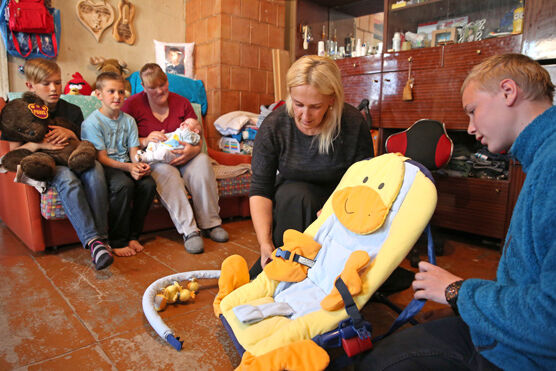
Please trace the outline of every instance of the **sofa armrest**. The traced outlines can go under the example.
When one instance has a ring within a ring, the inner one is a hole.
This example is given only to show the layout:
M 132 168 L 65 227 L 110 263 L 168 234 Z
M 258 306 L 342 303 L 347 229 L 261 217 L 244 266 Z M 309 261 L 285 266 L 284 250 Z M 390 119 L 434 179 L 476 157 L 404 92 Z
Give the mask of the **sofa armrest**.
M 226 165 L 230 166 L 237 165 L 243 163 L 251 163 L 251 156 L 249 155 L 238 154 L 234 154 L 218 151 L 208 147 L 207 150 L 208 155 L 222 165 Z
M 5 173 L 0 175 L 0 218 L 12 232 L 18 236 L 32 251 L 41 251 L 45 250 L 45 241 L 42 222 L 43 222 L 40 212 L 40 195 L 33 187 L 18 183 L 14 183 L 15 173 Z M 9 149 L 9 143 L 5 141 L 0 141 L 0 156 L 4 155 Z

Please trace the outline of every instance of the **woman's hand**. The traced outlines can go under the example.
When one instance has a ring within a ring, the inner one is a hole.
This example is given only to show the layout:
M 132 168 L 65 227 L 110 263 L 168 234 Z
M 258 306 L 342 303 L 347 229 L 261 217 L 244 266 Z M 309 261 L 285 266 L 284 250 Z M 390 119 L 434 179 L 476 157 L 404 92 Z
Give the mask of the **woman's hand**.
M 271 244 L 260 245 L 261 255 L 261 266 L 264 270 L 265 265 L 271 262 L 271 257 L 272 253 L 274 250 L 274 246 Z
M 462 278 L 452 274 L 444 269 L 427 262 L 422 261 L 418 263 L 420 272 L 415 274 L 415 279 L 412 284 L 412 286 L 415 291 L 414 298 L 417 299 L 428 299 L 443 304 L 447 304 L 445 296 L 445 291 L 447 286 L 455 281 L 462 280 Z
M 169 162 L 170 165 L 175 166 L 180 166 L 185 164 L 199 153 L 200 153 L 200 145 L 193 146 L 188 143 L 179 141 L 179 143 L 185 148 L 173 150 L 172 149 L 172 153 L 176 154 L 178 157 Z
M 78 140 L 76 134 L 72 130 L 59 126 L 53 125 L 49 125 L 50 131 L 45 135 L 44 140 L 51 144 L 60 145 L 66 145 L 71 137 Z
M 138 180 L 150 174 L 151 170 L 149 165 L 145 163 L 135 162 L 137 163 L 129 163 L 130 167 L 129 168 L 130 175 L 131 175 L 133 179 Z
M 145 147 L 151 142 L 162 142 L 166 140 L 167 139 L 165 135 L 165 130 L 160 130 L 162 131 L 154 131 L 150 132 L 148 136 L 146 138 L 144 147 Z
M 187 155 L 185 149 L 177 149 L 170 151 L 174 154 L 178 156 L 168 163 L 171 165 L 174 166 L 180 166 L 186 163 L 188 159 L 187 160 Z

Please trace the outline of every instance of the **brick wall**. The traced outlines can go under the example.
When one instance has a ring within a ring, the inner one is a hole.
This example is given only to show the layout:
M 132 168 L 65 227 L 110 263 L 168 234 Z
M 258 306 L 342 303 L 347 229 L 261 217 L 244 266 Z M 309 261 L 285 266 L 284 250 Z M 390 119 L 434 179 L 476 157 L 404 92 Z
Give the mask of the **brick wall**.
M 203 81 L 207 92 L 208 105 L 205 133 L 209 147 L 217 148 L 220 135 L 214 128 L 213 123 L 221 115 L 232 111 L 241 110 L 259 113 L 261 104 L 268 105 L 274 101 L 274 93 L 271 48 L 284 49 L 285 41 L 285 0 L 186 0 L 186 42 L 195 42 L 195 78 Z

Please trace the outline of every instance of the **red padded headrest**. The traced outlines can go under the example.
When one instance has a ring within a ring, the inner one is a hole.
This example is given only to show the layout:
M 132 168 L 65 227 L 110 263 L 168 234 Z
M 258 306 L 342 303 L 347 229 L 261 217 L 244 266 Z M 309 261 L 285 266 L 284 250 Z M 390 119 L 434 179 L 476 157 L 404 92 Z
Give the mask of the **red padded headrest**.
M 430 170 L 435 170 L 440 168 L 449 162 L 452 154 L 453 144 L 446 132 L 444 124 L 438 121 L 426 119 L 423 119 L 416 122 L 409 128 L 402 132 L 391 135 L 386 141 L 386 151 L 390 153 L 398 152 L 422 164 Z

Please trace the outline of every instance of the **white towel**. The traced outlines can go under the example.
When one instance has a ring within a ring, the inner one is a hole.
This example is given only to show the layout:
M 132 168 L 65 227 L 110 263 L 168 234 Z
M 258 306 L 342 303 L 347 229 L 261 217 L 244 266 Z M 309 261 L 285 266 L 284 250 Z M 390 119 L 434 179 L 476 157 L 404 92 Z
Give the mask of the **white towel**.
M 259 322 L 266 318 L 273 316 L 283 316 L 288 317 L 295 313 L 288 303 L 281 302 L 279 303 L 273 302 L 256 306 L 247 304 L 234 307 L 233 311 L 236 316 L 242 323 L 251 324 Z

